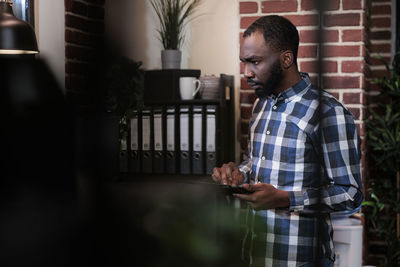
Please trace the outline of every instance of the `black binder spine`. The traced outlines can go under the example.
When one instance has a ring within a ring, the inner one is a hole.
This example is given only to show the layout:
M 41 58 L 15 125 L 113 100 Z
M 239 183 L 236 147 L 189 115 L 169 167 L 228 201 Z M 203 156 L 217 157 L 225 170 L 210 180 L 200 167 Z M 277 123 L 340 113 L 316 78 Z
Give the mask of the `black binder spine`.
M 163 108 L 161 107 L 156 107 L 158 108 L 153 108 L 153 132 L 154 140 L 153 145 L 154 149 L 153 158 L 153 169 L 154 173 L 158 173 L 160 174 L 165 172 L 165 156 L 163 132 L 165 131 L 164 120 L 164 115 Z
M 213 168 L 216 167 L 217 159 L 216 141 L 217 117 L 217 110 L 215 105 L 208 105 L 206 108 L 206 174 L 212 174 L 213 172 Z
M 124 117 L 120 122 L 119 126 L 120 128 L 120 136 L 119 141 L 120 139 L 120 146 L 119 155 L 120 153 L 119 160 L 119 168 L 121 173 L 127 173 L 129 168 L 128 165 L 128 131 L 129 131 L 126 119 Z
M 142 144 L 141 131 L 142 133 L 141 126 L 141 115 L 136 109 L 135 111 L 134 109 L 132 118 L 130 119 L 129 136 L 128 140 L 129 142 L 129 156 L 128 160 L 129 170 L 130 173 L 140 173 L 141 171 L 141 152 Z

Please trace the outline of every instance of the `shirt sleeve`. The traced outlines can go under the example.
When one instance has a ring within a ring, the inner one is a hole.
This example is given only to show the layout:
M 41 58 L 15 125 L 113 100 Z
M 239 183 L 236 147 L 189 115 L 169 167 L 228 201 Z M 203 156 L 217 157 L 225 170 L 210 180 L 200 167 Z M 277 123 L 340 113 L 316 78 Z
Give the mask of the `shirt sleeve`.
M 314 140 L 319 140 L 319 135 L 322 142 L 317 142 L 323 155 L 321 159 L 323 182 L 321 187 L 308 188 L 301 191 L 290 191 L 290 210 L 302 212 L 315 212 L 356 211 L 360 206 L 363 199 L 361 178 L 360 163 L 361 154 L 360 151 L 360 139 L 358 135 L 352 114 L 341 106 L 331 107 L 324 115 L 322 119 L 320 133 L 316 129 Z
M 247 148 L 244 155 L 244 159 L 240 165 L 238 167 L 239 169 L 242 173 L 244 178 L 243 183 L 250 183 L 251 177 L 252 164 L 252 160 L 251 153 L 252 153 L 251 148 L 251 142 L 250 138 L 251 132 L 251 122 L 254 121 L 254 117 L 255 111 L 258 108 L 259 104 L 259 98 L 257 98 L 253 105 L 252 110 L 252 112 L 250 122 L 250 127 L 248 128 L 247 147 Z
M 242 162 L 238 167 L 241 172 L 243 174 L 244 180 L 243 178 L 243 183 L 249 183 L 250 181 L 250 177 L 252 162 L 251 158 L 249 156 L 250 147 L 250 143 L 248 140 L 248 147 L 246 151 L 244 156 L 244 160 Z

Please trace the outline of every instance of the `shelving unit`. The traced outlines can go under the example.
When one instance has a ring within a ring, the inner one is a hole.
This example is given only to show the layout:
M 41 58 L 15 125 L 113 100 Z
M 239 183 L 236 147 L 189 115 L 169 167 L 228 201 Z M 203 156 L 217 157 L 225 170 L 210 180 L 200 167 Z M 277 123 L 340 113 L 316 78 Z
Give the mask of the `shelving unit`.
M 220 74 L 219 99 L 200 99 L 186 100 L 162 98 L 156 96 L 152 97 L 148 94 L 144 99 L 145 110 L 151 110 L 153 115 L 155 110 L 163 110 L 162 114 L 163 130 L 166 126 L 166 111 L 169 109 L 175 109 L 175 141 L 176 161 L 175 172 L 171 171 L 171 167 L 167 161 L 166 134 L 164 129 L 163 131 L 163 153 L 159 155 L 154 152 L 154 134 L 150 137 L 152 146 L 149 153 L 146 154 L 139 150 L 136 157 L 132 155 L 132 151 L 128 151 L 129 159 L 129 166 L 136 164 L 135 159 L 143 163 L 144 157 L 150 156 L 154 159 L 158 155 L 164 158 L 163 166 L 159 166 L 151 171 L 144 170 L 143 166 L 137 166 L 134 170 L 130 167 L 123 177 L 137 177 L 154 174 L 158 176 L 175 174 L 180 176 L 184 175 L 197 176 L 199 179 L 210 175 L 210 166 L 206 164 L 206 155 L 202 156 L 204 160 L 202 163 L 202 171 L 194 170 L 191 163 L 188 171 L 182 172 L 180 166 L 186 162 L 181 163 L 179 142 L 180 138 L 179 134 L 180 129 L 179 116 L 179 109 L 184 106 L 189 108 L 189 156 L 193 151 L 193 115 L 193 107 L 201 108 L 202 112 L 202 149 L 204 155 L 206 153 L 206 122 L 207 108 L 211 106 L 215 107 L 216 121 L 215 151 L 216 155 L 215 166 L 220 166 L 224 163 L 235 160 L 234 130 L 235 132 L 234 119 L 234 78 L 232 75 Z M 168 71 L 173 78 L 170 82 L 174 83 L 175 88 L 169 89 L 172 90 L 171 95 L 175 95 L 179 88 L 176 88 L 177 84 L 176 80 L 185 75 L 196 73 L 196 70 L 170 70 Z M 151 91 L 154 96 L 156 92 L 154 85 L 161 91 L 165 88 L 161 84 L 156 83 L 154 79 L 150 79 L 152 88 L 145 87 L 145 90 Z M 154 133 L 153 120 L 152 115 L 151 124 L 151 131 Z M 162 84 L 166 80 L 164 76 L 164 78 L 158 81 Z M 139 133 L 142 129 L 140 123 L 138 126 Z M 160 74 L 158 70 L 158 75 L 165 75 L 165 73 Z M 128 139 L 128 147 L 130 147 L 130 143 Z M 190 163 L 193 160 L 190 155 Z M 169 94 L 164 91 L 163 95 Z

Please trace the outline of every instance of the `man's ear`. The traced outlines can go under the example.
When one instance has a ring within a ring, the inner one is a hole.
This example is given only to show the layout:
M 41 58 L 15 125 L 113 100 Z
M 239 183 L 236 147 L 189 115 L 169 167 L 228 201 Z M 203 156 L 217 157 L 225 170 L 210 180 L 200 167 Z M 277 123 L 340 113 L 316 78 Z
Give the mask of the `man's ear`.
M 294 56 L 292 51 L 291 50 L 287 50 L 283 52 L 282 52 L 280 56 L 281 65 L 283 69 L 288 69 L 293 65 L 294 61 Z

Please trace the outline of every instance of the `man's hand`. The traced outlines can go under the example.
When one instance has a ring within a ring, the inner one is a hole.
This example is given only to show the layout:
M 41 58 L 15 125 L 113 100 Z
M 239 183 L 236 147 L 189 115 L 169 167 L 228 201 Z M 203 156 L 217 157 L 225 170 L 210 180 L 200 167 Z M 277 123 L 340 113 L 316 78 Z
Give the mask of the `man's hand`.
M 269 184 L 263 183 L 256 184 L 243 184 L 243 187 L 249 191 L 255 191 L 251 194 L 235 194 L 233 195 L 241 199 L 249 202 L 252 207 L 256 210 L 269 209 L 289 207 L 290 201 L 289 192 L 276 189 L 275 187 Z
M 230 185 L 234 186 L 242 184 L 243 180 L 243 175 L 240 171 L 238 167 L 232 162 L 230 162 L 226 164 L 221 165 L 223 166 L 219 168 L 217 168 L 217 167 L 213 169 L 212 179 L 217 183 Z

